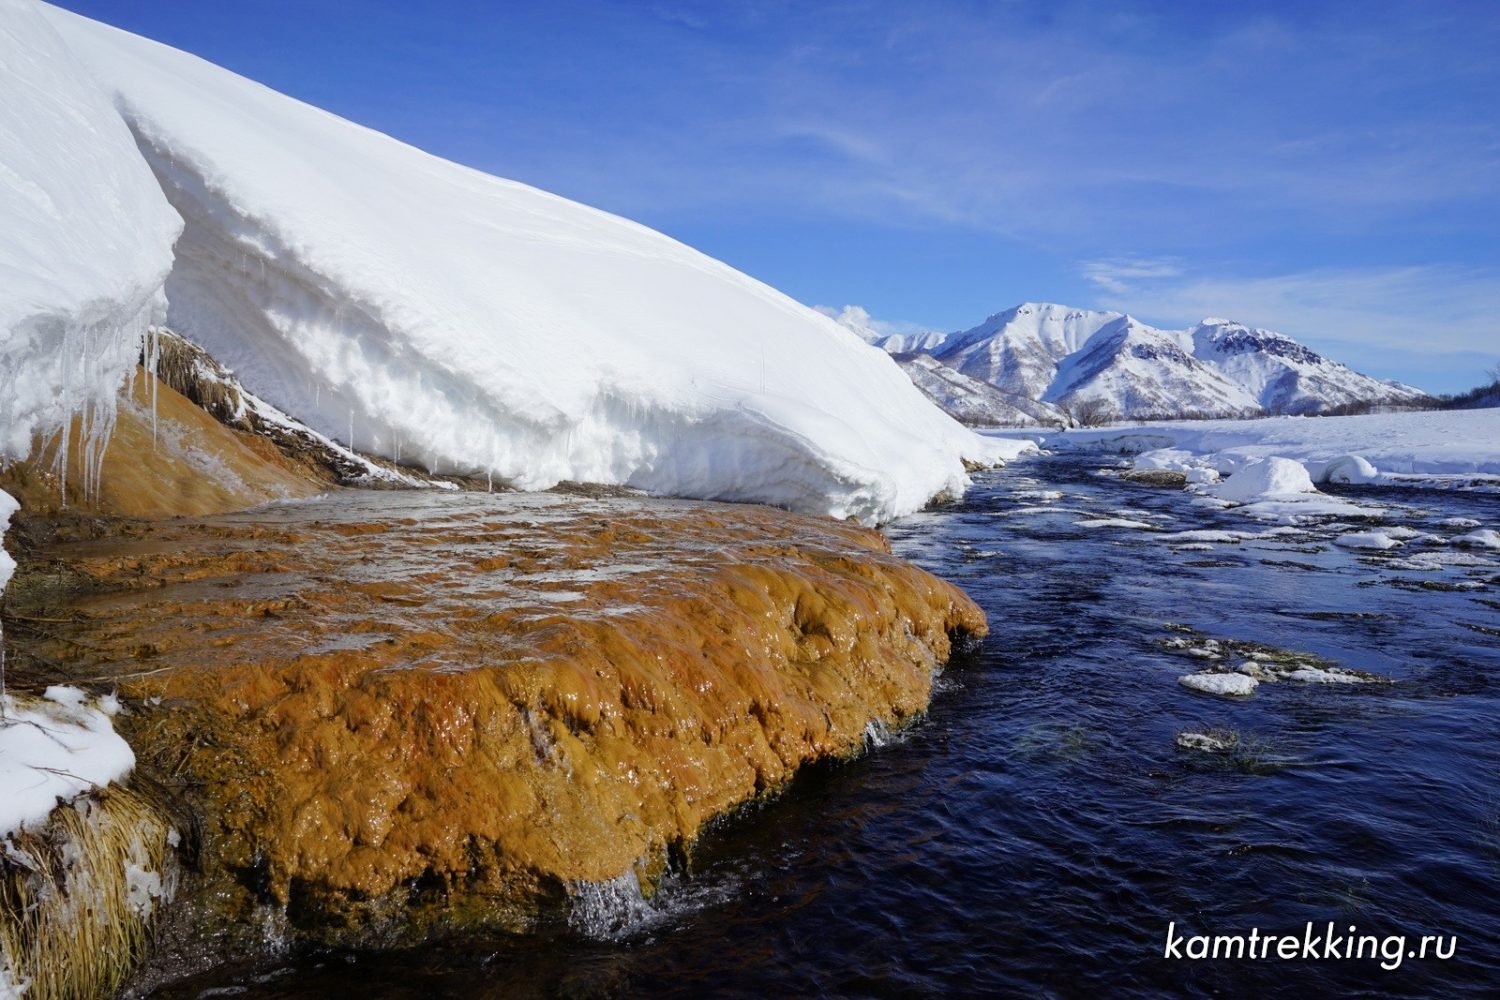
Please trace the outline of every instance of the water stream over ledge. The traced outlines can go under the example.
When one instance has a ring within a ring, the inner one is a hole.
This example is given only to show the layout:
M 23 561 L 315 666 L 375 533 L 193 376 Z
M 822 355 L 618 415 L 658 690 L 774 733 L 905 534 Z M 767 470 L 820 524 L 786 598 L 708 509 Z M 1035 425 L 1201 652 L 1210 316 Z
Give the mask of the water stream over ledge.
M 1386 554 L 1340 548 L 1331 539 L 1361 526 L 1312 525 L 1293 533 L 1194 503 L 1190 494 L 1121 482 L 1095 457 L 1061 456 L 1022 462 L 983 477 L 962 504 L 905 519 L 887 529 L 898 553 L 964 588 L 988 613 L 993 631 L 975 658 L 946 673 L 928 718 L 854 762 L 808 768 L 781 798 L 719 827 L 650 904 L 606 887 L 575 920 L 523 937 L 495 937 L 389 953 L 317 953 L 222 969 L 160 990 L 158 996 L 326 997 L 713 995 L 1316 995 L 1357 990 L 1404 996 L 1491 996 L 1500 980 L 1500 677 L 1500 554 L 1413 541 Z M 1409 959 L 1387 972 L 1377 959 L 1169 961 L 1162 958 L 1169 921 L 1188 934 L 1301 933 L 1307 921 L 1357 927 L 1360 934 L 1457 935 L 1453 959 Z M 1391 684 L 1263 683 L 1251 699 L 1223 699 L 1182 688 L 1176 678 L 1204 667 L 1209 639 L 1290 650 L 1391 679 Z M 1500 501 L 1488 495 L 1363 489 L 1349 495 L 1384 509 L 1384 523 L 1452 537 L 1452 517 L 1500 528 Z M 1223 755 L 1179 748 L 1178 734 L 1232 728 L 1241 748 Z M 1258 535 L 1232 543 L 1163 539 L 1163 533 L 1205 529 Z M 1162 530 L 1076 524 L 1107 519 L 1160 525 Z

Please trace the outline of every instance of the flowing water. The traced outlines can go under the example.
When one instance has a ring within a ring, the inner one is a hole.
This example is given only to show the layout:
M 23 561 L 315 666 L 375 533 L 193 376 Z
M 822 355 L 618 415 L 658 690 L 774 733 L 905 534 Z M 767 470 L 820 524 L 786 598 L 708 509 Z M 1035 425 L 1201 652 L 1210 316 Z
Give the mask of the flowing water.
M 530 936 L 434 945 L 411 953 L 289 955 L 253 966 L 230 967 L 160 990 L 162 997 L 1493 995 L 1500 989 L 1500 555 L 1419 538 L 1383 554 L 1346 549 L 1332 539 L 1368 527 L 1348 520 L 1277 530 L 1191 495 L 1122 482 L 1100 458 L 1059 456 L 1023 461 L 983 477 L 962 504 L 907 518 L 888 529 L 898 552 L 962 586 L 984 606 L 994 630 L 982 648 L 945 673 L 928 717 L 903 734 L 874 733 L 860 760 L 809 769 L 777 800 L 720 825 L 649 904 L 628 884 L 591 887 L 569 920 Z M 1166 960 L 1167 934 L 1390 935 L 1457 948 L 1451 957 Z M 1201 695 L 1176 682 L 1211 663 L 1229 668 L 1263 647 L 1309 655 L 1392 683 L 1262 683 L 1252 698 Z M 1347 498 L 1377 509 L 1385 523 L 1449 539 L 1461 517 L 1500 529 L 1500 497 L 1435 491 L 1346 490 Z M 1224 753 L 1178 746 L 1179 733 L 1207 733 L 1237 742 Z M 1171 532 L 1217 530 L 1227 535 L 1172 538 Z

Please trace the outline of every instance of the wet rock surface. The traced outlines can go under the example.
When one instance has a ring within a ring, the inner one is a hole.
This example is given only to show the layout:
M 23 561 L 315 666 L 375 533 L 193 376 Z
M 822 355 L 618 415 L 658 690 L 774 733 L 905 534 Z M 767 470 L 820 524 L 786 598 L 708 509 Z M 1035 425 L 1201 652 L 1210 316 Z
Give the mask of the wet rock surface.
M 328 942 L 393 943 L 472 925 L 523 927 L 578 885 L 636 873 L 647 885 L 673 852 L 688 848 L 705 822 L 784 784 L 804 762 L 859 749 L 870 722 L 893 725 L 927 707 L 935 666 L 949 657 L 951 637 L 985 633 L 983 613 L 956 588 L 892 556 L 882 535 L 852 525 L 745 506 L 575 496 L 349 492 L 240 514 L 159 522 L 79 520 L 34 549 L 9 592 L 6 622 L 13 684 L 68 683 L 120 692 L 127 709 L 116 722 L 136 750 L 139 769 L 192 809 L 198 875 L 171 938 L 184 955 L 207 933 L 223 936 L 220 951 L 261 941 L 268 912 L 289 936 Z

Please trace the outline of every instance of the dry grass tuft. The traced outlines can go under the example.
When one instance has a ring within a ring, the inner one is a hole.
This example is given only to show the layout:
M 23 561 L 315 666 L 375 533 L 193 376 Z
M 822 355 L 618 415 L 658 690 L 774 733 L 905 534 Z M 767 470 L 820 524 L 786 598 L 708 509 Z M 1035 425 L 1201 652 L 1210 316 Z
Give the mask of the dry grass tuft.
M 113 785 L 56 808 L 41 829 L 21 831 L 0 843 L 0 977 L 6 972 L 17 986 L 24 983 L 26 1000 L 55 1000 L 113 995 L 121 988 L 148 946 L 153 913 L 175 892 L 180 868 L 173 846 L 178 838 L 166 817 L 144 794 Z

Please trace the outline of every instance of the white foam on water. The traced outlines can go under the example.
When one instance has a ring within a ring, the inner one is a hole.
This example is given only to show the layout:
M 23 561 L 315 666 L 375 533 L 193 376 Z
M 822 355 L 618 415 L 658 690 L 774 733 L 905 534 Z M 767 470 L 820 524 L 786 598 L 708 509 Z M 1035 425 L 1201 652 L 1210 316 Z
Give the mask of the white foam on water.
M 738 879 L 729 874 L 706 879 L 690 878 L 673 873 L 663 876 L 655 892 L 647 897 L 635 870 L 631 868 L 610 880 L 575 882 L 570 886 L 569 927 L 582 936 L 596 941 L 619 942 L 639 937 L 701 910 L 728 902 L 738 894 Z

